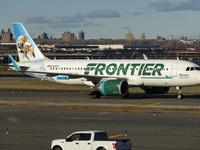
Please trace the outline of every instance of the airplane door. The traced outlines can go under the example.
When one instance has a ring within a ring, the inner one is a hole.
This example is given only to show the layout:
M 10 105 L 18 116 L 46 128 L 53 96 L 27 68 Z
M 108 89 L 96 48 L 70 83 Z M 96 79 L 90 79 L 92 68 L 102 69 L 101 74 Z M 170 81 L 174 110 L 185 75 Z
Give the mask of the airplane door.
M 173 63 L 171 69 L 171 77 L 176 77 L 177 76 L 177 72 L 178 66 L 179 63 Z

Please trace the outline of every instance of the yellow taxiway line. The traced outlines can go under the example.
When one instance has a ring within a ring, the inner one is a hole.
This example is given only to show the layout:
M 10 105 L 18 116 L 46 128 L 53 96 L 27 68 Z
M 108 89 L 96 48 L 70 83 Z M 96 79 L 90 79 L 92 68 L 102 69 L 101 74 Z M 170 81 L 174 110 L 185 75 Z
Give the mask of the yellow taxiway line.
M 159 105 L 163 103 L 153 103 L 151 104 L 147 104 L 143 105 L 131 106 L 134 107 L 139 107 L 148 106 Z

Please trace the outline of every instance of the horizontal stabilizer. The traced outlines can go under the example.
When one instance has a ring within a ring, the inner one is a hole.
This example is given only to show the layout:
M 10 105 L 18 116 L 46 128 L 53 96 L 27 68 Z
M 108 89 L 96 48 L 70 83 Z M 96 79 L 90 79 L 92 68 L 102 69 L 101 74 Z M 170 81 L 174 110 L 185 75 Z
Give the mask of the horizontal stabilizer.
M 10 54 L 9 57 L 11 61 L 13 64 L 13 65 L 16 70 L 20 70 L 20 68 L 17 64 L 16 62 Z
M 9 55 L 9 57 L 13 65 L 12 66 L 16 69 L 14 70 L 21 71 L 25 71 L 30 67 L 26 66 L 19 66 L 11 55 Z M 11 66 L 10 64 L 9 66 Z

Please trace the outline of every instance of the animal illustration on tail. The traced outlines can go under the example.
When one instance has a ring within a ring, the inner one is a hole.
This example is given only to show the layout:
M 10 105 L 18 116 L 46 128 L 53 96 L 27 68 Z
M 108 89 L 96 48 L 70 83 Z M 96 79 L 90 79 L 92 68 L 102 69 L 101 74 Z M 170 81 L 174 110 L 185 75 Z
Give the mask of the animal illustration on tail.
M 30 40 L 28 40 L 27 35 L 26 33 L 24 36 L 19 36 L 17 40 L 17 45 L 18 53 L 23 53 L 23 58 L 28 58 L 26 59 L 30 60 L 28 56 L 28 53 L 30 57 L 34 58 L 35 56 L 34 51 L 32 46 L 32 42 L 31 44 Z

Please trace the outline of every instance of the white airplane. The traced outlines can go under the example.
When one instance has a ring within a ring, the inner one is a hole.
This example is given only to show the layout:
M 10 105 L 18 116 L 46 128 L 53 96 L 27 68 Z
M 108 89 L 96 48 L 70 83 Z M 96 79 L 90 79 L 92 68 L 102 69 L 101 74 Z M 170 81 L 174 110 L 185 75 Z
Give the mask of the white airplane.
M 96 90 L 91 92 L 91 98 L 100 98 L 102 94 L 110 96 L 115 95 L 128 96 L 129 92 L 129 87 L 140 87 L 147 93 L 153 94 L 158 93 L 163 94 L 168 92 L 170 87 L 175 87 L 178 92 L 178 98 L 182 100 L 183 96 L 181 89 L 182 87 L 200 85 L 200 67 L 192 62 L 181 60 L 169 60 L 147 59 L 123 59 L 119 60 L 113 59 L 102 59 L 94 60 L 96 59 L 74 60 L 52 60 L 45 57 L 38 48 L 24 27 L 21 23 L 13 23 L 18 55 L 19 57 L 19 62 L 17 62 L 10 56 L 9 56 L 12 62 L 10 65 L 10 70 L 14 70 L 19 71 L 31 76 L 45 80 L 51 81 L 64 84 L 73 85 L 81 85 L 94 86 Z

